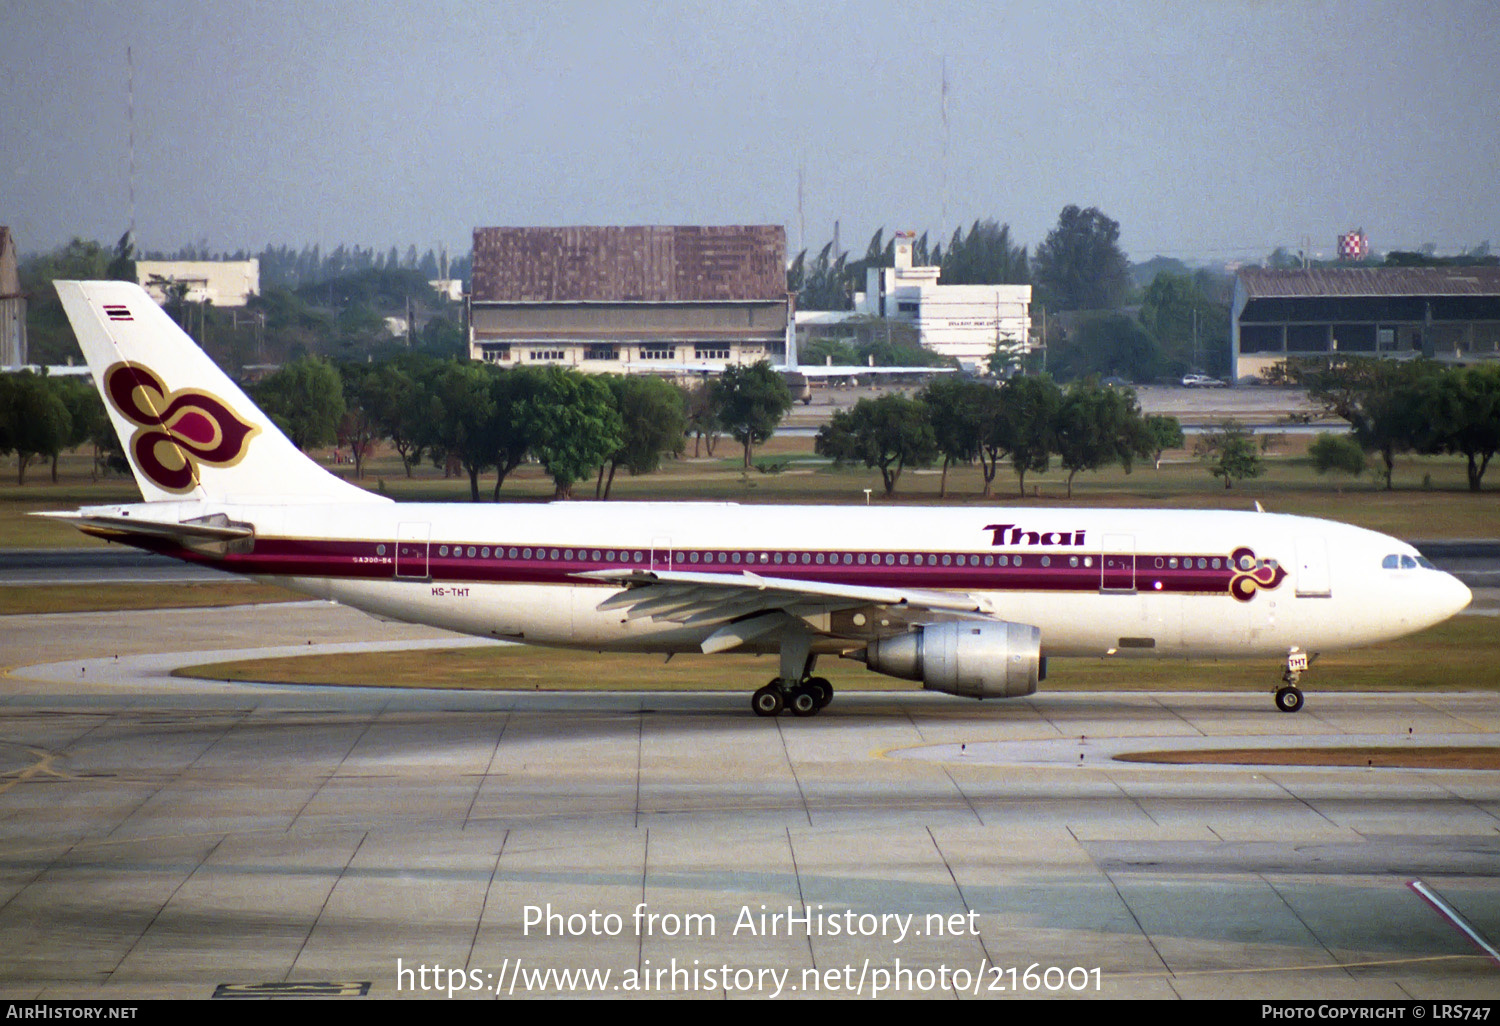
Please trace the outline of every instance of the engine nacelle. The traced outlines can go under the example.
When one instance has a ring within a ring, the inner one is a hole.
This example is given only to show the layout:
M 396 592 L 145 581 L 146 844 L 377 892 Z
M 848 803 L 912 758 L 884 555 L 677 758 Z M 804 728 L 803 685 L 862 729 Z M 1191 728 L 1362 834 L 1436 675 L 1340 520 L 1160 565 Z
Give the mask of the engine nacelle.
M 958 622 L 923 626 L 906 634 L 872 641 L 862 654 L 868 668 L 884 674 L 921 682 L 926 689 L 972 698 L 1017 697 L 1035 693 L 1041 675 L 1040 630 L 1034 626 L 1009 622 L 982 623 Z

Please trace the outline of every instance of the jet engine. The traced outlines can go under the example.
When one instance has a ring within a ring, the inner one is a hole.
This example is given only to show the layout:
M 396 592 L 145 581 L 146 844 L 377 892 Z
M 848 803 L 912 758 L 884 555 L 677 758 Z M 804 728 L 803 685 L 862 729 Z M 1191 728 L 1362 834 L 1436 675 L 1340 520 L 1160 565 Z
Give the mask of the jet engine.
M 1034 626 L 1010 622 L 956 622 L 922 626 L 906 634 L 871 641 L 861 656 L 869 669 L 888 675 L 921 682 L 926 689 L 972 698 L 1017 697 L 1035 693 L 1041 675 L 1040 630 Z

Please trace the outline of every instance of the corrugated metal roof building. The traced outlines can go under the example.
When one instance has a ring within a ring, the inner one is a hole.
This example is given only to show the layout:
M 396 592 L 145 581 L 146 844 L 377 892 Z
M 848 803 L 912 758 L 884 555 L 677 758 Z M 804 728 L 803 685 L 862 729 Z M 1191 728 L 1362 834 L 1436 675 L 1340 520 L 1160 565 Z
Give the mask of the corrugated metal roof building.
M 1500 266 L 1449 267 L 1322 268 L 1302 270 L 1244 269 L 1237 274 L 1231 313 L 1231 353 L 1236 379 L 1252 378 L 1291 355 L 1347 354 L 1407 358 L 1421 356 L 1461 363 L 1500 358 Z
M 475 229 L 470 310 L 470 357 L 508 365 L 523 363 L 568 364 L 585 370 L 619 372 L 642 371 L 720 370 L 728 363 L 749 363 L 782 356 L 790 306 L 785 279 L 785 232 L 781 226 L 589 226 L 581 227 L 496 227 Z
M 28 361 L 26 326 L 26 302 L 20 286 L 17 254 L 12 236 L 8 227 L 0 226 L 0 367 L 25 365 Z

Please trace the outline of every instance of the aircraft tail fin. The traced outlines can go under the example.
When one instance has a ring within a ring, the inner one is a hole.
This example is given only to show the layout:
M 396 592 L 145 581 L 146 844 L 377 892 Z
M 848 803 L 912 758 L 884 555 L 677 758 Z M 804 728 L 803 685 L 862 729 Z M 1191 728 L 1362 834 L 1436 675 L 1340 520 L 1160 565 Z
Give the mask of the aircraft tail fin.
M 138 284 L 115 281 L 81 282 L 57 281 L 55 285 L 144 498 L 148 501 L 208 500 L 249 503 L 383 502 L 388 500 L 343 481 L 304 455 Z

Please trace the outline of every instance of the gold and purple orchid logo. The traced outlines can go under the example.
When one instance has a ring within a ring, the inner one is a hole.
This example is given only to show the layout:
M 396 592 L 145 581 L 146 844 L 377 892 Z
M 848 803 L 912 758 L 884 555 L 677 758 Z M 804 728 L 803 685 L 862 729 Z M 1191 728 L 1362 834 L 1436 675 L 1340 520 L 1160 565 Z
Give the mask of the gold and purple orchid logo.
M 1286 571 L 1275 561 L 1256 559 L 1253 549 L 1241 546 L 1232 553 L 1232 565 L 1235 571 L 1229 583 L 1229 591 L 1237 600 L 1249 602 L 1258 590 L 1276 588 L 1287 576 Z
M 191 389 L 168 391 L 152 372 L 141 366 L 122 362 L 109 367 L 104 376 L 105 392 L 112 405 L 138 428 L 127 444 L 135 462 L 145 476 L 168 492 L 189 492 L 197 482 L 197 464 L 207 464 L 216 467 L 232 467 L 244 458 L 249 442 L 261 429 L 240 419 L 222 400 L 205 392 Z

